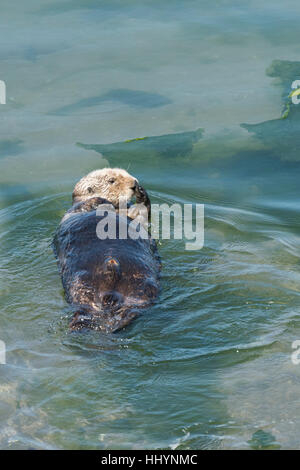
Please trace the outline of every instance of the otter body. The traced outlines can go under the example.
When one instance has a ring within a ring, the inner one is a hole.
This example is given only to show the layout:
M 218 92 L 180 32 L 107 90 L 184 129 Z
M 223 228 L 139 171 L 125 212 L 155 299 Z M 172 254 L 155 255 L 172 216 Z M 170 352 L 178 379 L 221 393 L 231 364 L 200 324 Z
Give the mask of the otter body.
M 111 202 L 96 195 L 73 205 L 63 218 L 54 238 L 54 250 L 57 257 L 66 298 L 74 309 L 74 315 L 70 325 L 71 329 L 91 328 L 111 332 L 117 331 L 127 325 L 138 313 L 141 308 L 149 306 L 157 297 L 159 289 L 159 281 L 160 261 L 155 242 L 150 236 L 133 238 L 129 236 L 124 239 L 120 237 L 120 224 L 130 229 L 131 218 L 114 212 L 107 212 L 103 215 L 97 215 L 96 209 L 102 205 Z M 116 237 L 102 239 L 97 236 L 97 225 L 105 216 L 107 221 L 114 216 L 116 230 Z M 142 194 L 147 200 L 146 205 L 150 206 L 147 194 L 143 189 Z

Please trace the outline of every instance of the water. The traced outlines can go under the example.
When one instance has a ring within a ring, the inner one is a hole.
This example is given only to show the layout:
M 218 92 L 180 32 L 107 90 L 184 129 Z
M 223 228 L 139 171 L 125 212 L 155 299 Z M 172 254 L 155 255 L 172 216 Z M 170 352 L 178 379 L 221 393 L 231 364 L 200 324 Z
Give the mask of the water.
M 205 1 L 81 0 L 9 2 L 1 1 L 0 79 L 7 84 L 7 105 L 0 105 L 1 125 L 0 147 L 1 299 L 0 339 L 6 342 L 8 364 L 0 366 L 0 448 L 5 449 L 63 449 L 166 448 L 170 449 L 275 448 L 297 448 L 300 423 L 299 410 L 300 367 L 291 362 L 292 342 L 300 338 L 299 309 L 300 298 L 299 119 L 300 110 L 294 104 L 286 121 L 279 119 L 288 98 L 291 82 L 300 78 L 299 49 L 299 4 L 294 0 L 263 3 L 253 0 L 244 5 L 233 0 Z M 183 240 L 162 241 L 159 247 L 163 263 L 162 290 L 159 302 L 125 330 L 112 336 L 93 333 L 69 335 L 67 329 L 70 310 L 64 299 L 58 271 L 50 245 L 53 233 L 64 211 L 70 206 L 70 195 L 75 182 L 87 172 L 107 164 L 122 166 L 140 179 L 149 192 L 153 202 L 205 203 L 205 246 L 201 251 L 185 252 Z M 159 140 L 123 141 L 146 136 L 166 136 Z

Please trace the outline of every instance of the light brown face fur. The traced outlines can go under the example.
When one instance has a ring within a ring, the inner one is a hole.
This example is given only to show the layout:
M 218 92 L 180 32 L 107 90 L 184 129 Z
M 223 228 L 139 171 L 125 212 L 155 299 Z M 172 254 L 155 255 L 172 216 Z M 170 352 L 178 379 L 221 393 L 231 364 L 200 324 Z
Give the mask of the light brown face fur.
M 96 170 L 83 177 L 75 186 L 73 193 L 73 203 L 84 201 L 92 197 L 101 197 L 117 205 L 119 202 L 119 198 L 124 198 L 129 201 L 133 196 L 135 192 L 138 183 L 137 179 L 132 176 L 123 169 L 115 168 L 105 168 L 100 170 Z

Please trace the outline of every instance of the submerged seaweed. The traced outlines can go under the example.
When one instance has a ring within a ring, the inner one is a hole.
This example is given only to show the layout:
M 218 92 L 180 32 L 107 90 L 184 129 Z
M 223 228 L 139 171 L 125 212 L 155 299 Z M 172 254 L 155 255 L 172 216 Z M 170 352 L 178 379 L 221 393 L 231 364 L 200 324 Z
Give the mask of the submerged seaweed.
M 291 94 L 291 86 L 294 81 L 300 78 L 300 62 L 296 62 L 275 60 L 267 70 L 267 75 L 276 79 L 275 84 L 281 88 L 282 92 L 282 99 L 285 110 L 282 116 L 277 119 L 271 120 L 256 124 L 240 124 L 244 128 L 249 132 L 255 134 L 256 138 L 262 142 L 267 150 L 272 150 L 272 152 L 283 160 L 296 161 L 300 161 L 300 106 L 292 103 L 291 99 L 293 92 Z
M 276 438 L 270 433 L 262 430 L 259 430 L 254 433 L 253 434 L 251 440 L 248 441 L 248 443 L 253 450 L 273 450 L 280 449 L 281 446 L 276 442 Z
M 138 138 L 110 144 L 90 144 L 76 143 L 80 147 L 100 153 L 106 157 L 113 158 L 115 164 L 117 159 L 121 161 L 130 161 L 133 159 L 139 159 L 143 160 L 151 158 L 168 157 L 168 158 L 183 157 L 188 155 L 192 152 L 194 144 L 195 144 L 202 138 L 204 130 L 202 129 L 198 129 L 194 131 L 156 136 Z

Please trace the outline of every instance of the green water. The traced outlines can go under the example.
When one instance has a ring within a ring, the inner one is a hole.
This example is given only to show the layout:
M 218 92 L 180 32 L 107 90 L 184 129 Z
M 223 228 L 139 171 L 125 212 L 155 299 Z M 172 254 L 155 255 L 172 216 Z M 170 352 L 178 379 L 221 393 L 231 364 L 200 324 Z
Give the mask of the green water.
M 262 3 L 254 0 L 244 5 L 233 0 L 205 1 L 84 0 L 1 2 L 0 79 L 7 83 L 7 105 L 0 105 L 0 237 L 1 298 L 0 339 L 6 343 L 6 365 L 0 365 L 0 449 L 157 449 L 299 448 L 300 413 L 300 367 L 291 363 L 292 342 L 300 338 L 299 182 L 300 158 L 300 106 L 292 105 L 287 120 L 280 119 L 294 80 L 300 79 L 299 32 L 300 5 L 295 1 Z M 68 334 L 69 311 L 50 244 L 59 219 L 70 206 L 71 192 L 76 181 L 89 171 L 107 165 L 123 167 L 141 180 L 154 203 L 199 203 L 205 205 L 205 245 L 201 251 L 185 251 L 185 240 L 162 240 L 159 245 L 163 266 L 160 300 L 129 327 L 113 336 L 98 333 Z M 142 136 L 148 139 L 125 142 Z

